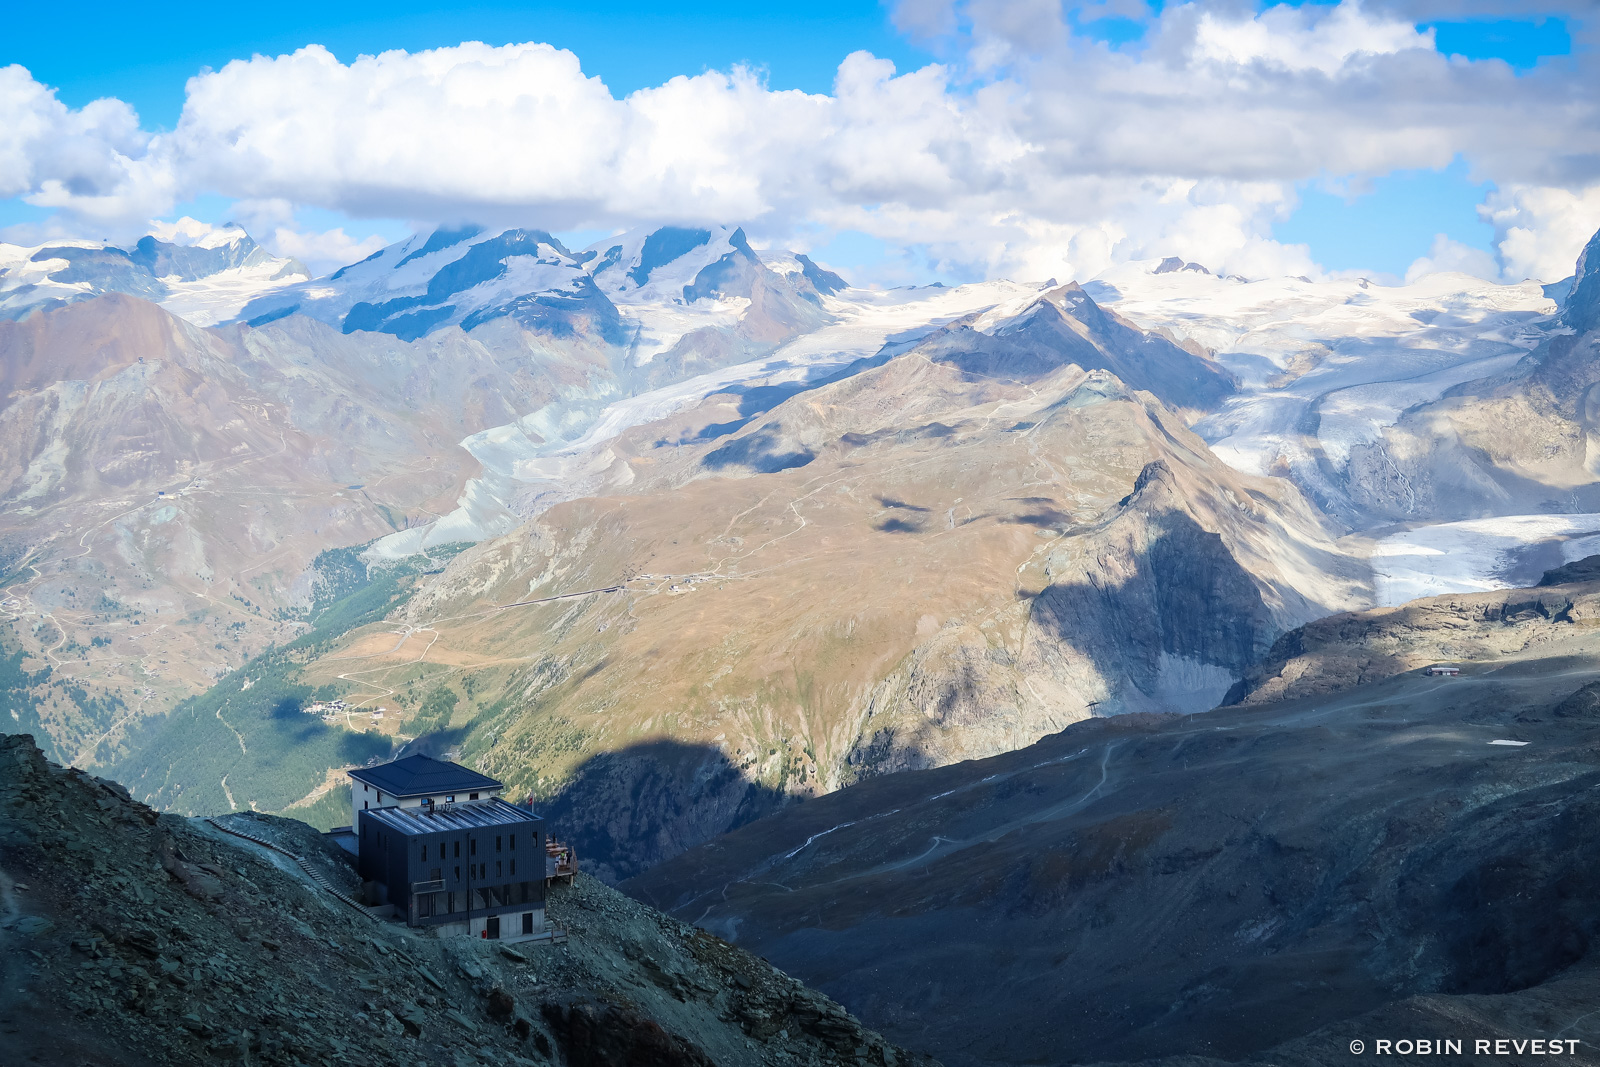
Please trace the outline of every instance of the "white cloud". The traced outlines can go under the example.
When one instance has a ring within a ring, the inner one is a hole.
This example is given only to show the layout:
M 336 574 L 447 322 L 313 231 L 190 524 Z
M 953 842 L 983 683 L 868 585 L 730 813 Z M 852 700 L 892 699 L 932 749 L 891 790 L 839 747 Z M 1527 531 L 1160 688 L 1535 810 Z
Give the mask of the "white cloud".
M 125 220 L 151 214 L 171 203 L 172 177 L 165 167 L 147 157 L 151 138 L 140 127 L 137 115 L 125 102 L 99 98 L 80 109 L 70 109 L 19 65 L 0 68 L 0 198 L 23 196 L 31 205 L 68 209 L 74 214 L 96 222 Z
M 183 216 L 175 220 L 150 220 L 147 226 L 148 233 L 159 240 L 172 244 L 187 246 L 200 245 L 219 231 L 219 227 L 187 216 Z
M 1346 3 L 1326 12 L 1304 7 L 1275 6 L 1252 17 L 1239 18 L 1208 11 L 1200 14 L 1196 27 L 1194 53 L 1197 59 L 1237 66 L 1258 63 L 1295 72 L 1315 71 L 1331 76 L 1369 56 L 1388 55 L 1411 49 L 1433 50 L 1433 31 L 1419 32 L 1412 23 L 1392 18 L 1366 16 L 1358 3 Z
M 1409 284 L 1427 275 L 1439 273 L 1462 273 L 1492 281 L 1500 280 L 1501 271 L 1493 255 L 1481 249 L 1471 247 L 1451 239 L 1446 234 L 1437 234 L 1428 255 L 1415 260 L 1406 271 L 1405 281 Z
M 282 226 L 264 232 L 257 240 L 275 255 L 294 258 L 305 264 L 314 276 L 320 276 L 340 267 L 366 258 L 390 243 L 381 236 L 371 235 L 359 239 L 347 234 L 342 227 L 320 232 L 308 232 Z
M 1600 226 L 1600 182 L 1577 190 L 1516 185 L 1493 193 L 1480 213 L 1495 226 L 1506 279 L 1514 281 L 1529 277 L 1544 280 L 1557 280 L 1572 274 L 1579 252 Z
M 1175 254 L 1243 275 L 1315 272 L 1305 249 L 1272 241 L 1271 226 L 1294 209 L 1294 184 L 1317 176 L 1369 176 L 1470 158 L 1478 175 L 1516 191 L 1495 204 L 1507 270 L 1549 271 L 1571 241 L 1550 232 L 1585 215 L 1557 203 L 1600 181 L 1600 114 L 1586 67 L 1515 75 L 1503 64 L 1448 59 L 1394 6 L 1276 6 L 1255 14 L 1227 0 L 1171 4 L 1151 19 L 1142 45 L 1118 51 L 1076 35 L 1054 0 L 907 0 L 892 11 L 897 24 L 932 41 L 951 61 L 905 73 L 863 52 L 845 58 L 830 96 L 770 90 L 751 71 L 706 72 L 618 98 L 571 53 L 540 44 L 392 52 L 342 63 L 322 47 L 234 62 L 191 79 L 184 114 L 173 133 L 147 137 L 128 108 L 110 100 L 71 112 L 17 67 L 0 72 L 0 192 L 97 220 L 150 217 L 150 204 L 212 192 L 264 206 L 252 227 L 273 250 L 327 261 L 368 247 L 340 230 L 310 235 L 291 222 L 295 207 L 313 206 L 362 216 L 575 229 L 737 221 L 774 243 L 846 229 L 917 249 L 955 275 L 1086 276 L 1120 258 Z M 1110 1 L 1084 10 L 1089 16 L 1131 10 Z

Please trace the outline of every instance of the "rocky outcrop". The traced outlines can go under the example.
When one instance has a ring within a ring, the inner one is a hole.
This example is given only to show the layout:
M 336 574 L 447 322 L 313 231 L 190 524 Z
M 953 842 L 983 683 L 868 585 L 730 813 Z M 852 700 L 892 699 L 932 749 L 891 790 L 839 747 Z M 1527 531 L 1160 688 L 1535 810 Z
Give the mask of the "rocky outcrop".
M 1227 702 L 1257 705 L 1281 700 L 1325 696 L 1441 662 L 1471 661 L 1488 662 L 1581 635 L 1600 626 L 1600 577 L 1580 583 L 1544 585 L 1536 589 L 1448 595 L 1417 600 L 1398 607 L 1337 614 L 1307 624 L 1279 637 L 1261 662 L 1253 666 L 1228 694 Z M 1585 573 L 1600 557 L 1590 557 L 1572 570 Z M 1565 578 L 1565 567 L 1548 575 Z
M 0 736 L 0 1021 L 5 1063 L 92 1063 L 100 1067 L 203 1064 L 563 1064 L 590 1067 L 864 1063 L 879 1067 L 933 1063 L 887 1043 L 831 1002 L 748 954 L 580 876 L 574 886 L 552 888 L 547 915 L 570 935 L 564 946 L 508 946 L 460 939 L 442 941 L 372 917 L 317 887 L 285 856 L 131 801 L 121 786 L 49 764 L 26 735 Z M 339 850 L 302 823 L 245 814 L 231 819 L 307 858 L 330 884 L 349 886 L 356 877 Z

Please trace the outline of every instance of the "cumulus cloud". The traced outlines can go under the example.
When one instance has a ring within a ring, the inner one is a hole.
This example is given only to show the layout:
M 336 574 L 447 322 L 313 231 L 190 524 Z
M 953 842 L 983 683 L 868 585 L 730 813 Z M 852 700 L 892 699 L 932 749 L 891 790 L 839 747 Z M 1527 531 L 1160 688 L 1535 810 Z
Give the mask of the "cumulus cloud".
M 148 217 L 151 202 L 210 191 L 257 204 L 313 205 L 357 216 L 571 228 L 740 221 L 766 240 L 804 243 L 807 233 L 850 230 L 917 248 L 954 275 L 1086 276 L 1119 259 L 1173 254 L 1244 275 L 1315 272 L 1306 249 L 1272 241 L 1271 226 L 1294 210 L 1297 182 L 1444 166 L 1461 154 L 1504 191 L 1491 203 L 1507 272 L 1550 272 L 1570 240 L 1551 229 L 1582 224 L 1591 186 L 1600 185 L 1600 131 L 1592 76 L 1577 65 L 1518 74 L 1504 64 L 1443 57 L 1403 2 L 1247 9 L 1223 0 L 1170 4 L 1148 21 L 1140 43 L 1118 50 L 1082 35 L 1083 20 L 1142 10 L 1106 0 L 1067 13 L 1053 0 L 904 0 L 891 11 L 897 25 L 934 46 L 948 61 L 905 73 L 864 52 L 844 59 L 830 95 L 771 90 L 751 71 L 709 72 L 618 97 L 571 53 L 538 43 L 495 47 L 472 43 L 420 53 L 391 52 L 342 63 L 321 46 L 230 63 L 191 79 L 184 114 L 173 132 L 149 138 L 126 106 L 104 100 L 74 113 L 16 67 L 1 73 L 0 146 L 0 191 L 88 218 Z M 305 235 L 283 220 L 269 220 L 264 243 L 279 251 L 341 248 L 344 232 Z M 1436 248 L 1425 260 L 1458 262 L 1456 251 Z
M 1369 56 L 1389 55 L 1410 49 L 1433 49 L 1433 31 L 1421 32 L 1404 20 L 1368 16 L 1355 4 L 1343 4 L 1320 18 L 1302 8 L 1278 6 L 1251 17 L 1230 17 L 1205 11 L 1196 22 L 1194 55 L 1200 60 L 1238 66 L 1259 63 L 1293 72 L 1317 71 L 1325 75 L 1336 75 L 1354 60 Z
M 1493 192 L 1479 213 L 1495 227 L 1505 275 L 1510 281 L 1528 278 L 1555 280 L 1572 274 L 1578 254 L 1600 226 L 1600 182 L 1577 189 L 1515 185 Z
M 73 214 L 92 221 L 115 221 L 144 216 L 169 206 L 174 185 L 170 170 L 147 154 L 152 138 L 141 129 L 137 115 L 130 106 L 116 99 L 98 99 L 80 109 L 70 109 L 19 65 L 0 68 L 0 199 L 20 196 L 36 206 L 69 209 Z
M 1484 250 L 1472 247 L 1453 240 L 1444 234 L 1437 234 L 1428 255 L 1416 259 L 1406 271 L 1405 282 L 1410 283 L 1430 274 L 1443 273 L 1462 273 L 1492 281 L 1499 280 L 1501 271 L 1493 256 Z

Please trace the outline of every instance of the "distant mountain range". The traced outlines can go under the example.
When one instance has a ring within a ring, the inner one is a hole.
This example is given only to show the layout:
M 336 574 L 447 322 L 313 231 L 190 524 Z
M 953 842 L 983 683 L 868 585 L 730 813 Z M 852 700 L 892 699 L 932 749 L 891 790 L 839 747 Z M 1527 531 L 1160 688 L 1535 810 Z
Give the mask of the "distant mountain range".
M 294 259 L 271 256 L 240 228 L 232 225 L 215 229 L 191 243 L 179 243 L 145 235 L 130 250 L 103 243 L 72 241 L 28 247 L 0 244 L 0 319 L 14 319 L 109 293 L 125 293 L 160 305 L 202 327 L 234 317 L 253 296 L 311 277 L 305 267 Z

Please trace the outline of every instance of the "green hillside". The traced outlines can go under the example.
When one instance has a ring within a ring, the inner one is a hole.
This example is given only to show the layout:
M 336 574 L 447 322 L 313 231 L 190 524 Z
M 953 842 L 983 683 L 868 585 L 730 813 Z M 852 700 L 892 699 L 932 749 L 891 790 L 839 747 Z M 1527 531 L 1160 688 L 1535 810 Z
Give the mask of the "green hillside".
M 290 643 L 267 650 L 219 680 L 209 691 L 181 702 L 169 715 L 149 722 L 128 739 L 120 754 L 102 753 L 110 774 L 125 783 L 136 796 L 155 807 L 191 815 L 250 809 L 278 812 L 305 797 L 325 780 L 328 769 L 390 757 L 393 743 L 386 737 L 328 724 L 302 710 L 308 704 L 343 696 L 343 689 L 331 686 L 311 687 L 302 680 L 303 667 L 351 629 L 383 619 L 410 597 L 419 574 L 438 567 L 440 553 L 371 569 L 358 558 L 365 545 L 324 552 L 315 563 L 319 576 L 316 599 L 307 619 L 314 628 Z M 348 794 L 335 789 L 309 806 L 296 808 L 296 815 L 315 824 L 333 825 L 347 808 Z

